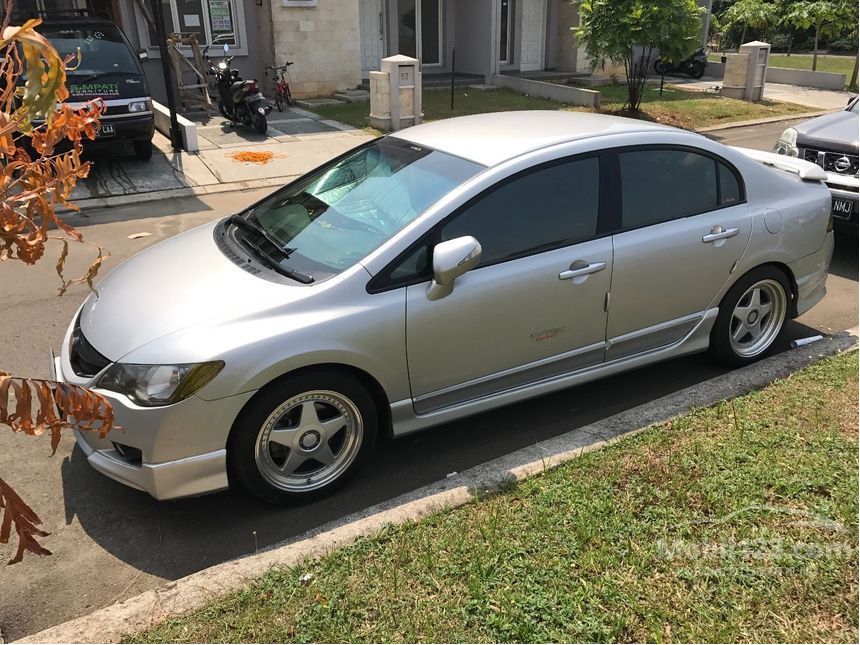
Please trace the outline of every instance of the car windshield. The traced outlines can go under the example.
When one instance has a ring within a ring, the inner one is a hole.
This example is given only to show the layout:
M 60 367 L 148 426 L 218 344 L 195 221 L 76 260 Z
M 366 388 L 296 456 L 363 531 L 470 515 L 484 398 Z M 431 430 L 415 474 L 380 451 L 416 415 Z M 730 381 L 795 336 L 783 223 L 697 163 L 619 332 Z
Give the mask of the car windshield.
M 285 267 L 319 281 L 342 272 L 382 244 L 446 194 L 482 170 L 483 166 L 442 152 L 386 136 L 298 180 L 242 214 L 252 224 L 257 224 L 264 230 L 256 233 L 247 226 L 237 228 L 236 234 L 261 247 L 276 242 L 281 246 L 275 256 Z
M 57 25 L 44 25 L 39 29 L 40 33 L 50 40 L 61 56 L 75 55 L 79 47 L 82 55 L 79 65 L 74 59 L 69 66 L 78 67 L 69 73 L 75 77 L 114 74 L 139 74 L 136 62 L 129 47 L 117 28 L 109 25 L 90 26 L 82 25 L 61 26 Z

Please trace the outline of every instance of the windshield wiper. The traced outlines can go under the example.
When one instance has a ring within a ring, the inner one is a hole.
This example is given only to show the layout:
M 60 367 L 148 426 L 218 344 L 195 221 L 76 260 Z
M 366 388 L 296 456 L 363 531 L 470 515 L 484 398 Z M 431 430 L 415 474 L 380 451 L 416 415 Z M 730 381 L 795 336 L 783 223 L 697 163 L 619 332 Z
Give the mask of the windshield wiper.
M 232 224 L 247 231 L 255 233 L 261 236 L 287 258 L 291 255 L 294 249 L 284 247 L 280 241 L 279 241 L 260 225 L 238 214 L 234 214 L 227 218 L 227 223 Z
M 252 241 L 244 237 L 238 237 L 237 240 L 248 248 L 266 265 L 271 269 L 280 274 L 304 284 L 310 284 L 314 282 L 314 278 L 310 276 L 280 264 L 278 260 Z M 282 251 L 285 260 L 290 253 Z M 245 220 L 241 220 L 253 227 L 255 225 Z M 237 216 L 233 215 L 230 219 Z

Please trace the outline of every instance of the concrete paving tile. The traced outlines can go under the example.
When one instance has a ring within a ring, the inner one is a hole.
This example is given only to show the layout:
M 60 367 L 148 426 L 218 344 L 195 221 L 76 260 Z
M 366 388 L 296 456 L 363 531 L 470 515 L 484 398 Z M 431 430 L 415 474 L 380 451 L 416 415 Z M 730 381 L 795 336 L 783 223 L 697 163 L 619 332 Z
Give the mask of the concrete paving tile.
M 301 174 L 356 146 L 359 142 L 356 137 L 341 133 L 341 136 L 291 142 L 281 142 L 253 147 L 254 152 L 272 151 L 275 156 L 273 161 L 264 165 L 245 162 L 237 162 L 229 157 L 229 151 L 217 150 L 202 151 L 198 156 L 221 182 L 292 176 Z
M 338 129 L 313 119 L 307 119 L 305 120 L 297 120 L 278 124 L 278 128 L 286 134 L 292 135 L 315 134 L 322 132 L 337 132 Z

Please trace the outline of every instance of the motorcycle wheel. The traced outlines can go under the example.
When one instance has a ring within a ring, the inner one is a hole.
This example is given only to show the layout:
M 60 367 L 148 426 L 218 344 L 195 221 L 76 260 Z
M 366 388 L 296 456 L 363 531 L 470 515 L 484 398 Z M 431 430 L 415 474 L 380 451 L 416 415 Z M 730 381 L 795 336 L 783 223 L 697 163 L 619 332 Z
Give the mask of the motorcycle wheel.
M 704 75 L 705 69 L 705 65 L 699 61 L 695 61 L 691 66 L 690 71 L 690 75 L 692 78 L 699 79 Z
M 223 117 L 227 119 L 232 121 L 233 117 L 227 112 L 226 107 L 222 101 L 218 101 L 218 107 L 219 111 Z
M 267 120 L 265 114 L 261 114 L 258 112 L 252 115 L 252 123 L 254 128 L 257 132 L 261 134 L 265 134 L 268 128 L 267 124 Z

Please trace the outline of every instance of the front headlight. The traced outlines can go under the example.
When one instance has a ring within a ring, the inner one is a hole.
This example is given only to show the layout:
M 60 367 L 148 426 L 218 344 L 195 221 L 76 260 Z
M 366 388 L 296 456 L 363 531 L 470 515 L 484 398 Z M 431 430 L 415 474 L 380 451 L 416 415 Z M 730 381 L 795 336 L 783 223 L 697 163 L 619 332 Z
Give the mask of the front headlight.
M 149 101 L 144 100 L 140 101 L 136 101 L 128 103 L 128 111 L 134 113 L 139 112 L 143 112 L 147 111 L 151 109 Z
M 214 378 L 225 365 L 221 360 L 207 363 L 170 365 L 145 365 L 116 363 L 109 368 L 98 382 L 96 387 L 124 394 L 135 403 L 141 406 L 152 407 L 173 404 L 190 396 Z
M 796 157 L 800 154 L 796 145 L 797 141 L 797 130 L 793 128 L 787 128 L 783 132 L 774 148 L 774 152 L 784 155 Z

